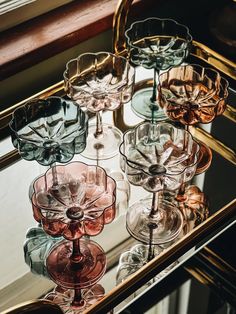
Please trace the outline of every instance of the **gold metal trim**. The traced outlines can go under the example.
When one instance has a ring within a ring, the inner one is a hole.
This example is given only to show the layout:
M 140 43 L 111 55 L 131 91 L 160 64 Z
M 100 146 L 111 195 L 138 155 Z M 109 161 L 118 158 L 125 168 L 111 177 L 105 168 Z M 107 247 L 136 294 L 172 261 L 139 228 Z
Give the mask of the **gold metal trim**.
M 230 148 L 229 148 L 224 144 L 218 140 L 216 139 L 210 134 L 204 130 L 198 127 L 190 127 L 190 131 L 194 137 L 200 141 L 201 141 L 206 144 L 212 149 L 226 159 L 235 165 L 236 165 L 236 152 Z
M 233 285 L 232 279 L 236 271 L 234 267 L 233 267 L 224 260 L 217 254 L 213 251 L 207 247 L 205 247 L 187 262 L 187 263 L 184 267 L 185 270 L 201 283 L 202 283 L 218 290 L 220 287 L 232 294 L 231 285 Z M 222 281 L 222 286 L 219 282 L 219 280 Z M 227 286 L 223 282 L 228 283 Z
M 225 117 L 229 119 L 235 123 L 236 123 L 236 109 L 229 105 L 228 106 L 227 104 L 226 109 L 223 114 Z
M 119 0 L 114 16 L 113 21 L 113 47 L 114 53 L 123 55 L 127 56 L 127 50 L 125 36 L 126 23 L 130 8 L 132 4 L 133 0 Z M 192 43 L 192 49 L 191 54 L 202 60 L 221 71 L 236 81 L 236 64 L 203 44 L 193 40 Z
M 168 265 L 180 257 L 183 252 L 185 252 L 193 246 L 195 245 L 208 234 L 215 231 L 225 223 L 229 221 L 229 219 L 233 218 L 236 210 L 236 199 L 235 199 L 221 209 L 204 222 L 191 231 L 188 236 L 184 237 L 165 251 L 156 257 L 144 266 L 139 270 L 109 292 L 102 300 L 98 302 L 88 309 L 85 313 L 104 313 L 110 310 L 109 306 L 113 301 L 115 306 L 121 300 L 125 294 L 128 296 L 130 292 L 134 292 L 134 290 L 138 289 L 141 285 L 150 280 L 155 275 L 164 269 Z
M 57 314 L 63 314 L 63 312 L 59 306 L 51 301 L 47 300 L 28 300 L 30 301 L 23 302 L 12 307 L 1 312 L 0 313 L 1 314 L 15 314 L 26 313 L 36 312 L 46 313 Z
M 6 154 L 1 157 L 0 158 L 0 171 L 6 167 L 7 167 L 17 161 L 21 158 L 18 152 L 18 150 L 14 149 L 16 150 L 10 151 L 10 152 Z
M 62 95 L 64 92 L 64 83 L 65 82 L 61 81 L 57 83 L 23 100 L 19 102 L 0 112 L 0 129 L 6 127 L 9 123 L 11 119 L 12 113 L 19 107 L 23 105 L 27 102 L 35 98 L 46 98 L 53 95 Z

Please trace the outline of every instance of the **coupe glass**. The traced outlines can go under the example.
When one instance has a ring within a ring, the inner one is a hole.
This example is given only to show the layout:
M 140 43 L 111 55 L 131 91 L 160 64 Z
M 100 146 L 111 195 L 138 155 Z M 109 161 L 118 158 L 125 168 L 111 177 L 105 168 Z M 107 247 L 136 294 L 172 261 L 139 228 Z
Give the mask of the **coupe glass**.
M 176 206 L 170 202 L 163 199 L 163 190 L 176 191 L 182 183 L 190 180 L 195 173 L 198 157 L 199 146 L 193 139 L 190 133 L 186 130 L 177 128 L 170 124 L 164 122 L 155 124 L 149 122 L 145 122 L 126 132 L 123 137 L 123 141 L 120 147 L 121 159 L 121 168 L 125 172 L 130 183 L 141 186 L 148 191 L 152 193 L 152 199 L 147 199 L 141 200 L 130 207 L 127 213 L 126 221 L 127 229 L 132 236 L 143 243 L 154 244 L 161 244 L 166 243 L 176 238 L 179 234 L 182 228 L 183 222 L 182 214 Z
M 105 293 L 105 291 L 101 284 L 95 284 L 95 285 L 89 288 L 82 289 L 81 292 L 82 297 L 85 302 L 84 303 L 84 307 L 80 308 L 71 305 L 73 301 L 74 297 L 74 290 L 62 288 L 61 286 L 56 286 L 54 290 L 46 295 L 44 298 L 45 299 L 49 300 L 59 305 L 62 309 L 64 314 L 82 314 L 88 308 L 103 297 Z
M 153 87 L 142 89 L 133 95 L 131 103 L 132 108 L 137 115 L 146 120 L 159 121 L 168 119 L 166 115 L 158 104 L 157 99 L 157 77 L 159 74 L 160 70 L 166 70 L 174 66 L 181 64 L 188 54 L 192 38 L 187 27 L 170 19 L 149 18 L 144 20 L 135 22 L 130 27 L 125 33 L 128 48 L 129 48 L 131 61 L 136 65 L 140 65 L 147 69 L 154 69 L 154 80 Z
M 158 95 L 159 93 L 159 101 L 161 105 L 165 110 L 169 118 L 175 121 L 178 121 L 185 125 L 188 130 L 188 125 L 194 125 L 198 123 L 203 123 L 203 124 L 212 122 L 215 118 L 223 113 L 226 107 L 226 99 L 228 95 L 228 82 L 216 71 L 210 68 L 205 68 L 199 65 L 186 65 L 173 68 L 166 72 L 161 74 L 159 78 Z M 200 155 L 197 173 L 201 173 L 207 170 L 211 163 L 212 155 L 210 148 L 201 142 L 200 145 Z
M 44 229 L 50 236 L 62 236 L 66 239 L 56 244 L 50 251 L 46 261 L 47 269 L 49 275 L 56 283 L 64 288 L 70 289 L 74 289 L 74 298 L 72 304 L 79 310 L 85 307 L 86 302 L 81 295 L 81 289 L 87 288 L 93 285 L 103 276 L 106 266 L 106 257 L 103 250 L 99 245 L 92 241 L 81 239 L 83 235 L 96 236 L 103 230 L 104 224 L 112 222 L 115 217 L 115 199 L 116 185 L 114 180 L 108 176 L 103 168 L 96 166 L 90 166 L 80 162 L 72 162 L 66 165 L 56 166 L 57 180 L 57 185 L 53 180 L 53 172 L 51 168 L 43 175 L 36 179 L 33 186 L 34 190 L 32 197 L 32 204 L 34 211 L 41 220 Z
M 73 59 L 68 62 L 64 74 L 65 89 L 67 94 L 71 99 L 75 100 L 80 107 L 85 107 L 90 112 L 96 114 L 96 124 L 89 125 L 89 134 L 86 149 L 82 155 L 90 159 L 106 159 L 112 157 L 117 154 L 122 135 L 119 129 L 111 125 L 102 125 L 102 110 L 108 110 L 113 111 L 120 107 L 121 105 L 130 101 L 132 95 L 134 82 L 134 68 L 130 66 L 126 59 L 108 52 L 100 52 L 98 53 L 87 53 L 80 55 L 77 59 Z
M 71 160 L 75 154 L 81 153 L 85 148 L 88 129 L 88 115 L 76 106 L 75 102 L 58 97 L 49 97 L 46 99 L 34 99 L 28 102 L 14 111 L 12 119 L 9 125 L 11 129 L 12 142 L 15 148 L 17 148 L 22 158 L 29 161 L 36 160 L 40 165 L 49 166 L 53 169 L 53 178 L 56 185 L 57 179 L 57 175 L 54 167 L 56 162 L 65 163 Z

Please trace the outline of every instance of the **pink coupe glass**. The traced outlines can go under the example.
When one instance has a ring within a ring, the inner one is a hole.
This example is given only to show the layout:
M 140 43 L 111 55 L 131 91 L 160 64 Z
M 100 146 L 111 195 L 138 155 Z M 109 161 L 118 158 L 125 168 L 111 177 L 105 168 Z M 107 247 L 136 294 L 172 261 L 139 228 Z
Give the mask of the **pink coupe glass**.
M 66 165 L 56 165 L 57 180 L 56 184 L 53 179 L 53 169 L 50 168 L 45 174 L 37 178 L 33 185 L 34 192 L 31 199 L 35 217 L 42 222 L 42 226 L 47 233 L 52 236 L 57 236 L 61 235 L 66 239 L 56 244 L 50 251 L 46 261 L 47 269 L 49 276 L 59 285 L 68 289 L 74 289 L 74 298 L 71 305 L 76 307 L 78 311 L 85 307 L 86 300 L 81 297 L 81 289 L 90 287 L 96 283 L 104 274 L 106 267 L 106 257 L 103 250 L 98 244 L 91 240 L 81 239 L 83 235 L 96 236 L 103 230 L 104 224 L 112 222 L 115 217 L 116 184 L 114 180 L 108 176 L 103 168 L 96 166 L 90 166 L 81 162 L 73 162 Z
M 102 110 L 114 111 L 122 105 L 130 101 L 133 91 L 135 70 L 125 58 L 113 54 L 108 52 L 99 52 L 97 53 L 86 53 L 79 56 L 78 58 L 70 60 L 67 64 L 64 74 L 65 90 L 68 96 L 76 102 L 80 107 L 84 107 L 90 112 L 96 114 L 96 124 L 89 125 L 89 131 L 86 148 L 82 154 L 89 159 L 105 159 L 110 158 L 117 154 L 121 140 L 122 134 L 119 129 L 111 125 L 102 125 Z

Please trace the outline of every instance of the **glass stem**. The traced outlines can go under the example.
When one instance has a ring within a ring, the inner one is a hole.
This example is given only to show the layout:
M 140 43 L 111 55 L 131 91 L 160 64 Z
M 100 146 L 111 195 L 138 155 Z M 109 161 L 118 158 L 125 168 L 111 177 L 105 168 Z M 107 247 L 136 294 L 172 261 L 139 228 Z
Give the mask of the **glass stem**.
M 74 264 L 79 265 L 83 258 L 83 255 L 81 254 L 80 247 L 80 240 L 78 239 L 76 239 L 72 241 L 72 245 L 73 245 L 72 249 L 72 253 L 70 257 L 71 262 Z
M 161 191 L 157 191 L 159 192 L 154 192 L 152 197 L 152 201 L 151 210 L 149 215 L 151 218 L 155 216 L 157 214 L 160 200 L 161 196 L 160 193 L 161 195 Z
M 148 254 L 147 261 L 149 261 L 153 259 L 154 257 L 154 245 L 152 245 L 153 235 L 153 230 L 154 229 L 150 228 L 149 242 L 148 249 Z
M 54 163 L 50 165 L 50 167 L 52 171 L 53 185 L 53 186 L 57 186 L 58 184 L 58 179 L 56 167 L 56 162 L 54 162 Z
M 159 108 L 157 104 L 157 76 L 159 73 L 159 72 L 155 67 L 154 69 L 153 86 L 153 88 L 152 95 L 150 99 L 151 103 L 151 122 L 154 123 L 155 121 L 155 113 Z
M 83 307 L 85 302 L 82 298 L 81 291 L 81 289 L 74 289 L 74 297 L 72 302 L 72 306 L 79 307 Z
M 96 113 L 96 130 L 94 134 L 95 138 L 101 138 L 103 136 L 103 132 L 102 117 L 102 113 L 103 112 L 99 111 L 97 112 Z
M 157 76 L 159 71 L 155 68 L 154 69 L 153 85 L 153 89 L 151 99 L 151 101 L 155 103 L 157 98 Z

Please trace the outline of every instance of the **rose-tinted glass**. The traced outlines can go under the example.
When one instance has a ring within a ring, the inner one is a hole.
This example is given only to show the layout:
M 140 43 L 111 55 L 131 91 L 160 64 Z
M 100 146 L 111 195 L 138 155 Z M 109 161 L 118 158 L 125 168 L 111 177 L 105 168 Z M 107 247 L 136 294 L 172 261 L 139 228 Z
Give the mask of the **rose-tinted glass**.
M 53 236 L 63 235 L 67 240 L 74 240 L 86 235 L 94 236 L 98 234 L 103 230 L 104 224 L 112 222 L 115 216 L 116 182 L 109 176 L 108 176 L 103 168 L 96 166 L 90 166 L 80 162 L 72 162 L 66 165 L 59 165 L 54 167 L 55 169 L 50 169 L 43 175 L 37 178 L 33 184 L 34 192 L 32 196 L 32 202 L 34 217 L 39 221 L 41 221 L 44 229 L 47 233 Z M 53 177 L 54 170 L 56 170 L 57 178 L 57 183 L 55 184 Z

